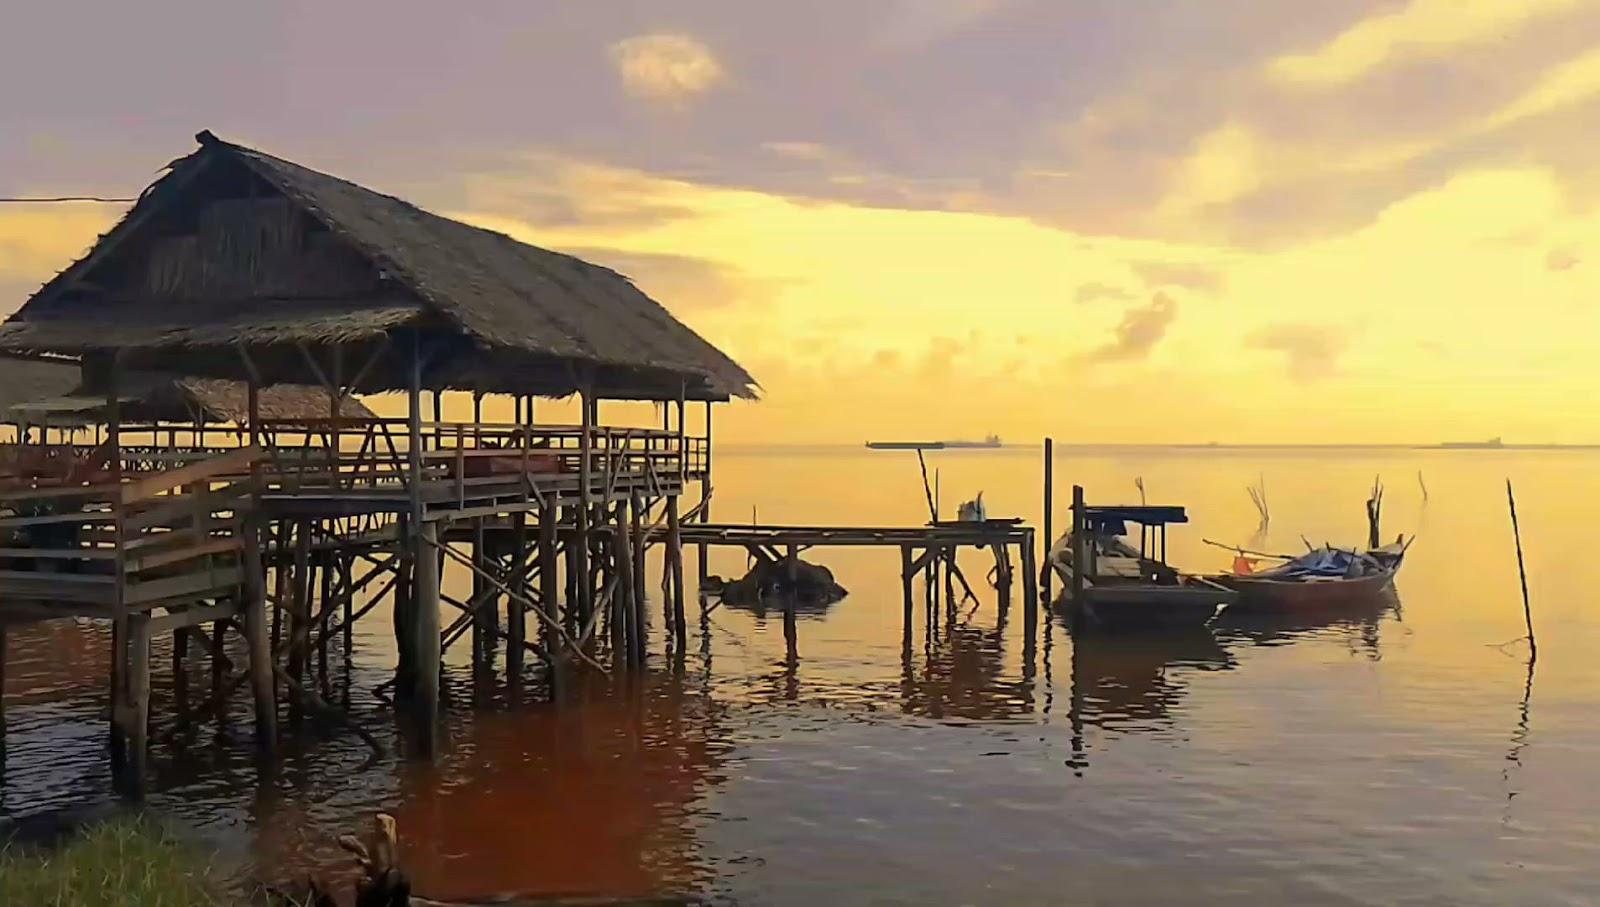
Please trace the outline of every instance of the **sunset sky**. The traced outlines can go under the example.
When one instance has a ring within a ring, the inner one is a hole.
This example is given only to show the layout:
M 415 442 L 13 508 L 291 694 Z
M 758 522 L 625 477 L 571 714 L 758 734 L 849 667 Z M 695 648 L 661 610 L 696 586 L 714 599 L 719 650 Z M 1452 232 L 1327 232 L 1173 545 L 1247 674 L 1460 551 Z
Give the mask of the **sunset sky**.
M 620 2 L 83 3 L 66 0 L 9 9 L 0 37 L 0 195 L 136 194 L 203 129 L 401 196 L 427 208 L 615 267 L 755 373 L 765 399 L 728 410 L 718 436 L 737 441 L 858 441 L 866 437 L 983 435 L 1080 441 L 1422 441 L 1502 435 L 1509 441 L 1600 442 L 1593 390 L 1600 387 L 1600 0 L 875 0 Z M 122 213 L 121 205 L 0 205 L 0 310 L 8 313 Z

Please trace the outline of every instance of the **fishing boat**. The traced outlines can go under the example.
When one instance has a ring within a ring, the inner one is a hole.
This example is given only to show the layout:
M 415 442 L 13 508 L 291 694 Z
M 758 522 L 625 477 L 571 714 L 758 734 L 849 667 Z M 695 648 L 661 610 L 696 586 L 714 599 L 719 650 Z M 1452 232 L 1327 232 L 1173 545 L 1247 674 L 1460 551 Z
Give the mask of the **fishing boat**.
M 1395 577 L 1403 562 L 1408 542 L 1402 538 L 1392 544 L 1363 551 L 1325 545 L 1298 556 L 1281 558 L 1281 562 L 1266 569 L 1257 569 L 1263 559 L 1279 560 L 1279 556 L 1241 554 L 1235 558 L 1233 572 L 1216 577 L 1216 581 L 1238 592 L 1240 610 L 1287 611 L 1343 608 L 1374 602 L 1391 591 Z
M 1081 504 L 1081 489 L 1074 489 L 1073 528 L 1054 543 L 1048 557 L 1048 568 L 1054 570 L 1066 586 L 1074 629 L 1120 629 L 1206 625 L 1239 594 L 1207 577 L 1183 573 L 1166 564 L 1168 525 L 1189 521 L 1183 507 L 1140 505 L 1091 507 Z M 1139 527 L 1139 548 L 1128 543 L 1129 523 Z
M 1376 479 L 1365 507 L 1368 524 L 1367 551 L 1324 545 L 1299 555 L 1275 555 L 1224 546 L 1236 552 L 1232 572 L 1215 578 L 1219 583 L 1237 591 L 1241 610 L 1288 611 L 1337 608 L 1368 604 L 1390 592 L 1410 543 L 1402 534 L 1390 545 L 1381 545 L 1382 484 Z M 1257 569 L 1262 561 L 1280 562 L 1266 569 Z

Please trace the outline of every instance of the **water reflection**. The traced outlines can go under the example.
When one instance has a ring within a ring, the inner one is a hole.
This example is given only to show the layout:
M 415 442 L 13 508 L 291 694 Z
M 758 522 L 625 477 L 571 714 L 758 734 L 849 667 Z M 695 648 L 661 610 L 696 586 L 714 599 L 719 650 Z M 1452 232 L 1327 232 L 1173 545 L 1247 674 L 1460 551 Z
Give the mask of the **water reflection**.
M 1019 678 L 1006 669 L 1003 624 L 993 629 L 958 623 L 947 626 L 944 633 L 929 633 L 919 660 L 908 646 L 902 651 L 901 706 L 906 714 L 933 719 L 999 720 L 1020 718 L 1034 713 L 1033 681 L 1027 675 Z
M 1229 670 L 1237 665 L 1234 658 L 1208 629 L 1202 627 L 1140 633 L 1079 633 L 1072 640 L 1072 679 L 1076 720 L 1105 728 L 1125 728 L 1170 721 L 1178 704 L 1185 694 L 1193 672 Z
M 1213 624 L 1217 633 L 1226 642 L 1246 642 L 1263 646 L 1285 645 L 1300 639 L 1337 636 L 1345 639 L 1351 648 L 1374 660 L 1380 657 L 1380 626 L 1386 616 L 1400 617 L 1399 598 L 1390 591 L 1368 601 L 1342 605 L 1336 608 L 1314 609 L 1286 612 L 1252 612 L 1225 610 Z

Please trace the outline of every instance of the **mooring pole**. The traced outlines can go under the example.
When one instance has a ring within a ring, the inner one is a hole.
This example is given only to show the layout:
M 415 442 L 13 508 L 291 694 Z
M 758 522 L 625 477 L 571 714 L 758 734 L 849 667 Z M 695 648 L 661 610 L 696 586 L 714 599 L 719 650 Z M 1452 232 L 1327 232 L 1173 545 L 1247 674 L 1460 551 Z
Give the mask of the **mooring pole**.
M 259 749 L 270 755 L 276 746 L 276 709 L 272 646 L 270 642 L 266 601 L 266 579 L 262 547 L 264 543 L 260 505 L 262 486 L 259 458 L 251 464 L 251 510 L 243 521 L 244 542 L 243 627 L 248 652 L 250 679 L 254 700 L 256 741 Z M 259 451 L 261 442 L 259 404 L 259 384 L 253 374 L 247 386 L 247 413 L 250 445 Z M 220 623 L 216 632 L 220 636 Z
M 1043 487 L 1043 538 L 1045 569 L 1041 579 L 1044 598 L 1048 601 L 1051 595 L 1051 581 L 1048 555 L 1055 541 L 1053 533 L 1053 475 L 1054 445 L 1053 438 L 1047 437 L 1044 440 Z
M 411 549 L 414 586 L 410 604 L 410 644 L 414 653 L 414 699 L 423 752 L 431 757 L 437 746 L 441 642 L 439 627 L 439 591 L 440 565 L 437 549 L 437 527 L 425 519 L 422 492 L 424 477 L 422 414 L 421 400 L 423 359 L 420 332 L 413 331 L 409 366 L 408 397 L 408 488 L 410 495 L 410 538 L 404 541 Z M 434 391 L 435 421 L 438 421 L 439 395 Z
M 787 593 L 783 598 L 783 622 L 788 664 L 792 666 L 798 662 L 795 604 L 798 593 L 798 557 L 796 545 L 787 546 L 786 558 L 788 585 Z

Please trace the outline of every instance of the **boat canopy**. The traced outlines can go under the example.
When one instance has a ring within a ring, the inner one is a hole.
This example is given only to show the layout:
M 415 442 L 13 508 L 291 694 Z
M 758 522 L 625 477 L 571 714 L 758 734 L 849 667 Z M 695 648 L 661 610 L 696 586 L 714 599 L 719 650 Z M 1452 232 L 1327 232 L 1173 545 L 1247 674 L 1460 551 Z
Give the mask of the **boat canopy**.
M 1186 511 L 1180 506 L 1139 505 L 1120 505 L 1116 506 L 1092 506 L 1084 508 L 1083 521 L 1092 531 L 1112 535 L 1126 535 L 1126 523 L 1135 523 L 1147 526 L 1164 526 L 1168 524 L 1188 522 Z

